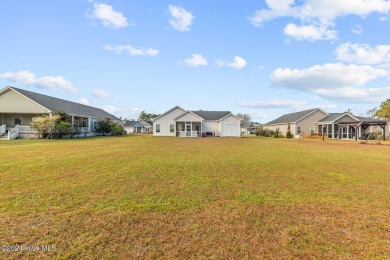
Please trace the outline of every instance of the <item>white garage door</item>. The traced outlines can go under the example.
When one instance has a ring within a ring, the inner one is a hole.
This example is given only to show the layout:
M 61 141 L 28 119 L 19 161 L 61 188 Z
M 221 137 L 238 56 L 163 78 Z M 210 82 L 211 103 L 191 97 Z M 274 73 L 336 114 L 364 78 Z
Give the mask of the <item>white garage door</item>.
M 237 136 L 239 132 L 238 129 L 238 125 L 236 124 L 226 124 L 226 136 L 232 136 L 236 137 Z

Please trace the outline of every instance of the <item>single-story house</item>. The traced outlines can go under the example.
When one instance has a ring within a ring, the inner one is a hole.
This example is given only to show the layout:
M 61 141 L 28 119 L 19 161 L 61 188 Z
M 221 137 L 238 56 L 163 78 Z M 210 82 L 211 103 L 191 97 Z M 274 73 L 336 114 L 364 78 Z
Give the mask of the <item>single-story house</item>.
M 289 124 L 291 133 L 296 137 L 306 136 L 318 134 L 321 135 L 325 135 L 329 138 L 336 139 L 355 139 L 364 138 L 369 132 L 382 131 L 384 139 L 387 133 L 388 136 L 388 130 L 386 133 L 386 128 L 387 122 L 384 120 L 355 116 L 349 113 L 328 113 L 318 108 L 314 109 L 308 110 L 287 114 L 284 115 L 268 123 L 263 125 L 263 128 L 275 131 L 278 127 L 283 135 L 286 135 L 288 126 Z
M 72 117 L 72 121 L 78 123 L 82 133 L 89 136 L 95 135 L 96 124 L 99 119 L 105 118 L 109 118 L 118 123 L 122 123 L 120 119 L 99 108 L 94 107 L 81 104 L 29 91 L 13 87 L 6 87 L 0 91 L 0 136 L 4 139 L 8 140 L 18 138 L 36 138 L 37 135 L 30 126 L 33 117 L 44 115 L 51 115 L 55 112 L 61 110 L 68 114 Z
M 267 129 L 275 131 L 278 128 L 283 135 L 286 135 L 289 124 L 291 133 L 297 137 L 318 133 L 317 122 L 327 116 L 329 114 L 319 108 L 312 109 L 283 115 L 282 116 L 263 125 L 262 125 L 264 129 Z
M 389 132 L 386 129 L 387 122 L 385 120 L 375 119 L 357 116 L 353 115 L 349 113 L 329 113 L 327 117 L 324 118 L 317 122 L 319 134 L 324 134 L 333 139 L 354 139 L 356 140 L 362 137 L 365 138 L 368 133 L 380 131 L 383 135 L 384 139 Z
M 241 125 L 241 133 L 244 134 L 253 134 L 255 130 L 261 126 L 261 124 L 256 122 L 246 122 Z
M 153 125 L 152 121 L 148 120 L 134 121 L 130 121 L 126 120 L 124 123 L 124 127 L 128 134 L 129 133 L 151 133 L 153 129 Z
M 160 116 L 153 120 L 153 136 L 166 136 L 189 137 L 213 136 L 224 137 L 240 137 L 240 118 L 228 111 L 206 111 L 202 110 L 194 111 L 186 110 L 178 106 L 176 106 L 171 109 L 160 115 Z

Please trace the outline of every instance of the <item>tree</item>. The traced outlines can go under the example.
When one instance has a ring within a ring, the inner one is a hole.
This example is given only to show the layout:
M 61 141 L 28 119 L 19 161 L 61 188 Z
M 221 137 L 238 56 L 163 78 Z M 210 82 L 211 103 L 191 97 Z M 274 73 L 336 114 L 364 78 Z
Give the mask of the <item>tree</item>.
M 366 114 L 368 118 L 374 118 L 376 117 L 377 109 L 376 107 L 368 110 L 367 110 Z
M 61 138 L 67 135 L 69 135 L 73 133 L 72 122 L 72 117 L 68 114 L 63 111 L 63 110 L 59 110 L 55 112 L 52 114 L 58 117 L 58 118 L 56 122 L 55 123 L 54 131 L 53 132 L 59 137 L 57 138 Z
M 32 119 L 31 126 L 38 134 L 39 138 L 48 138 L 50 134 L 54 130 L 56 122 L 61 118 L 57 115 L 54 115 L 50 117 L 46 115 L 42 115 L 44 116 L 33 117 Z
M 138 119 L 139 121 L 144 120 L 148 120 L 153 119 L 159 116 L 159 114 L 155 114 L 147 113 L 144 111 L 142 111 L 138 117 Z
M 290 130 L 290 123 L 288 123 L 288 126 L 286 134 L 286 138 L 293 138 L 293 135 Z
M 241 120 L 241 126 L 246 123 L 252 122 L 251 121 L 251 116 L 249 114 L 243 113 L 239 113 L 238 115 L 237 113 L 237 118 L 238 116 Z
M 112 132 L 113 123 L 111 119 L 109 118 L 105 118 L 98 120 L 96 126 L 96 132 L 103 135 L 108 134 Z
M 390 119 L 390 99 L 387 99 L 387 100 L 381 103 L 380 108 L 376 111 L 375 116 L 379 118 L 385 119 L 386 120 Z
M 117 123 L 114 123 L 112 126 L 111 131 L 112 135 L 116 136 L 123 135 L 125 131 L 124 130 L 123 126 Z
M 346 109 L 348 110 L 343 112 L 345 113 L 349 113 L 347 114 L 353 115 L 352 109 Z

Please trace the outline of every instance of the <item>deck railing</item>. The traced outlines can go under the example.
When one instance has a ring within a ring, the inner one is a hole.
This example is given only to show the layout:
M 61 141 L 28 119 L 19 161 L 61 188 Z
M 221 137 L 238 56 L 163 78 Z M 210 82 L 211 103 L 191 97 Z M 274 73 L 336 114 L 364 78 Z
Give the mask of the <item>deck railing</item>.
M 18 138 L 19 134 L 19 125 L 17 125 L 17 126 L 9 131 L 8 132 L 8 140 L 12 140 Z
M 29 126 L 18 126 L 19 132 L 20 133 L 34 133 L 35 131 Z
M 6 133 L 6 125 L 2 125 L 1 127 L 0 125 L 0 135 L 4 135 L 2 134 Z
M 200 137 L 199 131 L 178 131 L 178 136 L 181 137 Z

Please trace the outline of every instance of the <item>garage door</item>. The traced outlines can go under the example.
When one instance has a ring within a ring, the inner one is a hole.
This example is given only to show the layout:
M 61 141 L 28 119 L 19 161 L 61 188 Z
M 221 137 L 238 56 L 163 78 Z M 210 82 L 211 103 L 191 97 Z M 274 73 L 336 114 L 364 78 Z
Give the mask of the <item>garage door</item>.
M 235 137 L 238 136 L 239 131 L 238 126 L 237 124 L 226 124 L 226 136 L 231 136 Z

